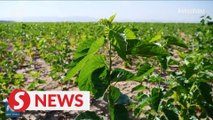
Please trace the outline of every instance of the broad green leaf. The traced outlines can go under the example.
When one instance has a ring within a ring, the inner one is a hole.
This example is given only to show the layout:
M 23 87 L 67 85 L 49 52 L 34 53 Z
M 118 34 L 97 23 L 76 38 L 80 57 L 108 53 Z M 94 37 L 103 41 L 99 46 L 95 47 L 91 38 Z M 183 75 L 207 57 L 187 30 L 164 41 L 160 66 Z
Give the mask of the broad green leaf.
M 116 103 L 119 104 L 126 105 L 130 104 L 130 98 L 125 94 L 121 93 Z
M 92 92 L 95 96 L 95 98 L 98 98 L 103 96 L 103 94 L 106 90 L 110 82 L 109 81 L 109 72 L 107 67 L 106 66 L 102 68 L 100 68 L 96 70 L 92 73 L 92 77 L 91 79 L 93 83 L 94 87 Z
M 185 75 L 188 80 L 192 75 L 196 73 L 196 70 L 194 70 L 195 66 L 195 64 L 191 63 L 187 65 L 185 69 L 186 72 Z
M 111 16 L 110 16 L 109 21 L 111 24 L 116 16 L 116 14 L 115 14 Z
M 119 97 L 120 97 L 121 93 L 119 89 L 113 86 L 110 87 L 111 91 L 111 96 L 110 94 L 111 103 L 115 104 Z
M 146 87 L 142 85 L 138 85 L 136 86 L 131 90 L 134 91 L 144 91 L 142 90 L 146 89 Z
M 93 54 L 97 52 L 98 52 L 98 50 L 104 45 L 104 41 L 105 42 L 103 37 L 100 38 L 93 42 L 91 46 L 90 47 L 89 52 L 88 50 L 88 54 Z
M 130 54 L 131 56 L 132 50 L 140 41 L 141 40 L 136 39 L 127 39 L 127 54 Z
M 85 40 L 79 44 L 75 52 L 73 59 L 75 60 L 84 56 L 86 56 L 90 48 L 94 41 L 97 41 L 94 39 L 87 39 L 89 40 Z
M 161 34 L 158 34 L 152 38 L 149 42 L 151 43 L 156 41 L 160 39 L 161 39 Z
M 145 57 L 156 56 L 168 56 L 170 55 L 169 52 L 162 47 L 152 43 L 146 44 L 148 43 L 143 44 L 145 43 L 142 43 L 138 45 L 133 48 L 131 52 L 133 55 L 137 55 Z
M 125 81 L 131 79 L 134 75 L 134 74 L 130 72 L 120 68 L 117 68 L 113 70 L 111 74 L 111 79 L 115 81 Z
M 111 120 L 118 120 L 122 119 L 129 120 L 128 112 L 124 105 L 122 104 L 128 104 L 130 100 L 129 99 L 127 95 L 126 97 L 123 93 L 122 95 L 119 89 L 115 87 L 111 87 L 111 94 L 109 98 L 107 99 L 111 100 L 109 102 L 110 116 Z
M 155 73 L 149 76 L 149 81 L 153 83 L 157 83 L 165 81 L 165 79 L 161 77 L 161 75 Z
M 83 42 L 76 51 L 76 53 L 74 57 L 74 62 L 75 66 L 70 66 L 73 67 L 68 72 L 67 76 L 65 77 L 64 82 L 65 82 L 71 78 L 79 72 L 84 65 L 87 60 L 91 58 L 90 57 L 98 51 L 100 47 L 102 47 L 104 43 L 104 38 L 100 37 L 102 38 L 100 38 L 96 40 L 88 40 L 87 42 Z
M 185 44 L 183 40 L 180 39 L 173 36 L 166 36 L 165 39 L 167 40 L 167 44 L 172 45 L 174 45 L 179 46 L 184 48 L 188 48 L 186 44 Z
M 163 107 L 163 111 L 168 120 L 179 120 L 178 114 L 176 114 L 173 110 L 169 110 L 172 108 L 169 109 L 165 107 Z
M 127 109 L 126 109 L 124 105 L 118 104 L 114 106 L 114 116 L 113 120 L 130 120 Z
M 88 90 L 97 98 L 102 96 L 109 83 L 108 74 L 109 73 L 105 63 L 105 58 L 103 56 L 99 55 L 94 56 L 89 59 L 85 64 L 80 72 L 79 76 L 77 80 L 80 90 Z
M 155 111 L 158 111 L 158 108 L 163 95 L 162 96 L 162 92 L 161 89 L 155 88 L 153 88 L 151 92 L 151 103 L 152 109 L 153 107 Z
M 208 16 L 205 18 L 210 20 L 213 19 L 209 16 Z
M 144 74 L 153 67 L 148 63 L 146 63 L 142 65 L 143 66 L 139 68 L 137 74 L 137 76 L 140 76 Z
M 74 54 L 74 56 L 70 66 L 72 67 L 76 66 L 76 64 L 82 60 L 87 54 L 91 46 L 95 40 L 96 39 L 87 39 L 89 40 L 84 40 L 84 41 L 80 43 Z
M 101 19 L 97 22 L 99 23 L 105 27 L 111 27 L 112 24 L 110 23 L 108 19 L 104 18 L 105 19 Z
M 27 88 L 29 91 L 35 89 L 37 83 L 36 82 L 32 82 L 28 88 Z
M 107 27 L 105 27 L 104 30 L 104 34 L 107 36 L 109 36 L 110 29 Z
M 85 111 L 87 112 L 83 112 L 78 115 L 75 119 L 76 120 L 104 120 L 94 112 L 90 111 Z
M 139 108 L 138 110 L 134 112 L 136 116 L 139 116 L 142 111 L 144 107 L 150 105 L 150 101 L 149 103 L 150 99 L 146 94 L 140 93 L 136 96 L 136 98 L 139 103 L 138 109 Z
M 124 60 L 126 60 L 126 58 L 127 44 L 126 39 L 123 33 L 124 32 L 124 28 L 117 26 L 116 26 L 111 30 L 109 32 L 109 36 L 110 42 L 117 52 L 120 57 Z
M 77 63 L 77 65 L 70 69 L 67 73 L 66 77 L 64 78 L 64 82 L 68 81 L 68 80 L 76 75 L 84 66 L 88 60 L 92 57 L 93 57 L 93 55 L 89 55 L 85 57 L 84 57 L 81 61 Z
M 139 92 L 135 98 L 137 99 L 135 100 L 138 100 L 140 102 L 144 101 L 149 102 L 150 101 L 149 98 L 150 100 L 150 95 L 147 95 L 141 92 Z
M 136 39 L 137 38 L 134 32 L 128 28 L 126 28 L 125 31 L 126 39 L 131 39 L 129 40 Z
M 147 63 L 143 65 L 143 66 L 139 68 L 137 73 L 136 76 L 135 76 L 130 80 L 140 81 L 146 76 L 151 74 L 154 70 L 154 66 L 153 68 L 150 64 Z
M 134 110 L 134 115 L 137 117 L 139 117 L 142 111 L 142 107 L 138 106 L 140 107 L 136 107 Z

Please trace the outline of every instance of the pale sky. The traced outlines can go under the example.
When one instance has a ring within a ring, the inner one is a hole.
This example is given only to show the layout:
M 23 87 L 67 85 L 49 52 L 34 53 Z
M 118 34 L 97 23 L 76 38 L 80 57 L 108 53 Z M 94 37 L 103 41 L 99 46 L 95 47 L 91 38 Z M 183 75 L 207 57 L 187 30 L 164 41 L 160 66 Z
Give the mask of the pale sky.
M 22 21 L 27 20 L 24 18 L 32 18 L 28 21 L 40 21 L 34 18 L 53 18 L 53 22 L 55 18 L 78 17 L 88 17 L 98 19 L 105 17 L 108 17 L 116 12 L 117 15 L 115 21 L 124 21 L 161 22 L 199 22 L 200 18 L 199 17 L 206 14 L 213 17 L 213 1 L 0 1 L 0 20 L 7 20 Z

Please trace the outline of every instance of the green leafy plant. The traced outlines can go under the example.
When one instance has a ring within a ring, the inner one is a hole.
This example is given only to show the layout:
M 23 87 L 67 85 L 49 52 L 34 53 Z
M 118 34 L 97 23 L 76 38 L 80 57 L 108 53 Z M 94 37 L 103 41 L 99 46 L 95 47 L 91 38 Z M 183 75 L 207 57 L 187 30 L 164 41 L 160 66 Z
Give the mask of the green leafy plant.
M 159 61 L 161 65 L 162 69 L 168 69 L 172 65 L 176 65 L 180 68 L 176 71 L 165 71 L 168 77 L 166 79 L 161 76 L 156 76 L 155 73 L 148 76 L 147 80 L 154 82 L 160 82 L 159 87 L 155 86 L 154 88 L 148 88 L 145 86 L 139 85 L 132 89 L 135 91 L 140 91 L 134 99 L 139 103 L 133 104 L 128 108 L 133 109 L 135 116 L 139 117 L 143 113 L 146 119 L 166 119 L 170 120 L 189 119 L 209 119 L 213 117 L 212 114 L 213 109 L 212 98 L 212 87 L 210 84 L 212 80 L 212 69 L 208 66 L 212 64 L 212 49 L 212 45 L 206 44 L 206 43 L 210 42 L 210 38 L 212 38 L 212 34 L 208 34 L 209 29 L 212 29 L 207 27 L 203 27 L 203 29 L 198 29 L 195 39 L 192 44 L 194 44 L 192 48 L 188 52 L 179 54 L 181 64 L 179 64 L 170 59 L 166 59 L 166 68 L 165 65 L 165 61 L 160 60 L 165 57 L 160 57 Z M 166 43 L 165 46 L 175 45 L 186 49 L 190 48 L 183 41 L 178 38 L 171 36 L 165 36 Z M 144 94 L 143 91 L 147 89 L 151 92 L 148 94 Z M 204 41 L 200 42 L 202 38 Z
M 212 18 L 209 16 L 205 15 L 200 17 L 201 19 L 200 23 L 203 25 L 207 25 L 208 23 Z
M 108 108 L 111 120 L 122 119 L 167 119 L 171 120 L 182 119 L 212 119 L 212 94 L 213 52 L 212 42 L 213 29 L 211 25 L 206 25 L 212 18 L 208 16 L 201 17 L 201 24 L 163 23 L 120 23 L 114 22 L 115 14 L 108 19 L 102 19 L 95 23 L 0 23 L 0 101 L 6 98 L 13 89 L 25 87 L 26 74 L 32 76 L 33 81 L 27 86 L 29 91 L 39 88 L 39 84 L 45 84 L 47 81 L 39 79 L 42 75 L 48 73 L 52 78 L 60 83 L 70 85 L 70 81 L 78 86 L 81 90 L 89 90 L 93 99 L 100 100 L 104 100 L 108 102 Z M 140 83 L 131 90 L 137 93 L 131 99 L 116 87 L 117 83 L 122 81 L 135 81 Z M 104 119 L 104 117 L 97 115 L 95 112 L 87 111 L 82 113 L 75 119 Z M 43 73 L 38 66 L 36 61 L 41 58 L 51 67 L 50 71 Z M 0 116 L 4 117 L 2 112 L 5 107 L 1 106 Z M 30 70 L 23 73 L 18 73 L 18 70 L 25 71 L 25 68 Z M 134 116 L 128 116 L 129 111 L 133 112 Z M 125 66 L 116 65 L 118 61 Z
M 64 80 L 66 81 L 75 76 L 77 76 L 76 82 L 81 90 L 87 90 L 91 92 L 95 99 L 106 97 L 108 102 L 110 117 L 110 119 L 114 120 L 123 119 L 129 119 L 127 110 L 125 104 L 129 104 L 129 99 L 125 102 L 118 102 L 123 99 L 123 95 L 118 88 L 115 87 L 115 84 L 120 81 L 132 80 L 137 81 L 141 81 L 144 76 L 148 75 L 153 72 L 153 68 L 147 64 L 149 66 L 143 65 L 138 71 L 136 75 L 122 68 L 118 68 L 112 69 L 112 55 L 117 54 L 122 60 L 126 62 L 130 62 L 128 58 L 131 56 L 137 56 L 152 57 L 156 56 L 163 57 L 169 56 L 170 54 L 167 50 L 154 42 L 162 36 L 155 37 L 149 41 L 142 40 L 136 36 L 134 32 L 128 28 L 123 27 L 119 25 L 113 24 L 113 21 L 116 15 L 112 15 L 109 19 L 100 19 L 99 23 L 104 29 L 104 36 L 97 39 L 89 39 L 84 41 L 80 44 L 75 52 L 71 66 L 73 66 L 68 72 Z M 152 91 L 154 96 L 155 96 L 159 93 L 157 89 Z M 153 100 L 155 105 L 159 104 L 159 99 Z M 107 54 L 103 54 L 103 49 L 109 53 Z
M 108 19 L 101 19 L 99 22 L 104 29 L 104 36 L 97 39 L 89 39 L 84 41 L 78 46 L 71 64 L 72 68 L 68 72 L 65 78 L 65 82 L 76 75 L 77 79 L 73 82 L 76 82 L 81 90 L 89 90 L 95 99 L 106 97 L 108 102 L 110 117 L 111 120 L 122 119 L 129 119 L 126 105 L 132 101 L 127 100 L 124 102 L 120 102 L 123 95 L 119 89 L 115 87 L 115 84 L 120 81 L 132 80 L 141 82 L 142 80 L 147 79 L 151 82 L 159 84 L 152 88 L 147 88 L 146 86 L 140 85 L 136 86 L 133 90 L 142 91 L 138 93 L 135 99 L 138 102 L 135 104 L 131 104 L 128 108 L 134 110 L 135 117 L 139 117 L 143 112 L 147 119 L 190 119 L 206 117 L 211 117 L 212 103 L 210 99 L 210 86 L 199 76 L 205 76 L 197 70 L 202 71 L 201 62 L 203 58 L 199 53 L 201 51 L 179 54 L 187 64 L 179 65 L 174 59 L 170 59 L 172 55 L 170 50 L 175 48 L 172 46 L 180 47 L 176 50 L 181 50 L 180 48 L 188 49 L 188 45 L 181 39 L 173 35 L 167 35 L 165 36 L 159 32 L 155 36 L 142 39 L 136 35 L 134 31 L 127 27 L 112 23 L 115 17 L 115 14 Z M 121 68 L 112 68 L 112 55 L 117 54 L 124 62 L 131 63 L 131 57 L 136 56 L 143 59 L 143 62 L 135 74 Z M 160 66 L 161 70 L 161 74 L 168 74 L 169 78 L 165 80 L 161 75 L 156 75 L 155 68 L 154 66 Z M 175 72 L 173 71 L 167 71 L 170 65 L 173 65 L 178 64 L 180 71 Z M 203 110 L 202 115 L 198 115 L 194 110 Z M 202 89 L 205 86 L 208 90 L 208 94 L 204 93 Z M 151 92 L 147 95 L 142 92 L 147 89 Z M 150 108 L 148 110 L 144 110 L 145 106 Z M 161 88 L 163 83 L 166 88 Z M 104 54 L 103 49 L 108 53 Z M 200 99 L 207 102 L 200 102 Z M 199 55 L 194 56 L 195 52 Z M 148 62 L 153 61 L 155 62 Z
M 124 28 L 120 26 L 114 26 L 112 23 L 114 19 L 115 15 L 114 15 L 107 19 L 102 19 L 101 18 L 100 23 L 103 27 L 105 32 L 105 38 L 101 37 L 97 39 L 91 39 L 83 41 L 78 47 L 74 55 L 73 62 L 72 60 L 71 66 L 73 66 L 73 68 L 69 70 L 66 77 L 65 78 L 65 82 L 76 75 L 78 76 L 76 81 L 75 81 L 80 89 L 81 90 L 86 90 L 90 91 L 93 96 L 97 99 L 102 97 L 107 96 L 110 114 L 110 118 L 113 120 L 120 119 L 128 119 L 128 113 L 124 105 L 122 104 L 117 104 L 118 99 L 122 95 L 119 89 L 113 86 L 113 82 L 117 82 L 112 77 L 112 73 L 114 73 L 112 67 L 112 55 L 113 49 L 117 52 L 120 57 L 125 60 L 126 59 L 126 55 L 125 51 L 127 46 L 125 38 L 124 33 L 125 28 Z M 100 48 L 104 48 L 105 45 L 109 48 L 104 50 L 108 50 L 108 55 L 101 54 Z M 85 120 L 86 118 L 88 116 L 85 116 Z M 86 113 L 81 113 L 84 114 Z

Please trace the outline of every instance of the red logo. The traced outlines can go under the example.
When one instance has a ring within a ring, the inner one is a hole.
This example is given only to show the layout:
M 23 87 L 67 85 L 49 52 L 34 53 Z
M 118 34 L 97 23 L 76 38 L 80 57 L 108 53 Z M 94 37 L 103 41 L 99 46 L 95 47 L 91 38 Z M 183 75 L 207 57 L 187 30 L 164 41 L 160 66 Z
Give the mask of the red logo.
M 14 90 L 10 95 L 8 99 L 8 102 L 11 109 L 17 112 L 22 112 L 24 111 L 29 107 L 30 103 L 30 97 L 29 95 L 26 91 L 18 89 L 16 90 Z
M 90 95 L 88 91 L 26 91 L 22 90 L 18 89 L 20 90 L 14 90 L 10 95 L 8 99 L 8 102 L 11 109 L 17 112 L 22 112 L 26 110 L 89 110 L 90 106 Z

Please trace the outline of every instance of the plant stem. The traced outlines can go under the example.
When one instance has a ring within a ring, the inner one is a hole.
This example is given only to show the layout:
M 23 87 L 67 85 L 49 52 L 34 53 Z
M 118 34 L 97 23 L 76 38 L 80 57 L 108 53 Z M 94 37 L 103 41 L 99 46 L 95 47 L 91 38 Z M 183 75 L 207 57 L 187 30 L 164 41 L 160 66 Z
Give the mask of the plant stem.
M 111 44 L 109 40 L 109 52 L 108 50 L 109 54 L 109 75 L 110 73 L 109 77 L 109 81 L 110 83 L 108 91 L 108 97 L 107 95 L 108 100 L 109 114 L 110 112 L 109 116 L 111 120 L 115 119 L 114 118 L 113 115 L 114 113 L 114 109 L 113 111 L 112 106 L 113 108 L 112 103 L 110 98 L 111 94 L 111 80 L 112 82 L 111 78 L 112 64 L 111 54 L 112 56 L 111 51 L 112 47 L 111 49 Z
M 110 120 L 114 120 L 114 116 L 113 118 L 114 114 L 114 111 L 112 102 L 110 97 L 111 95 L 111 85 L 109 85 L 108 96 L 107 95 L 108 102 L 109 114 Z
M 112 70 L 112 65 L 111 52 L 111 43 L 109 41 L 109 70 L 110 74 Z M 111 76 L 110 78 L 110 83 L 111 81 Z

